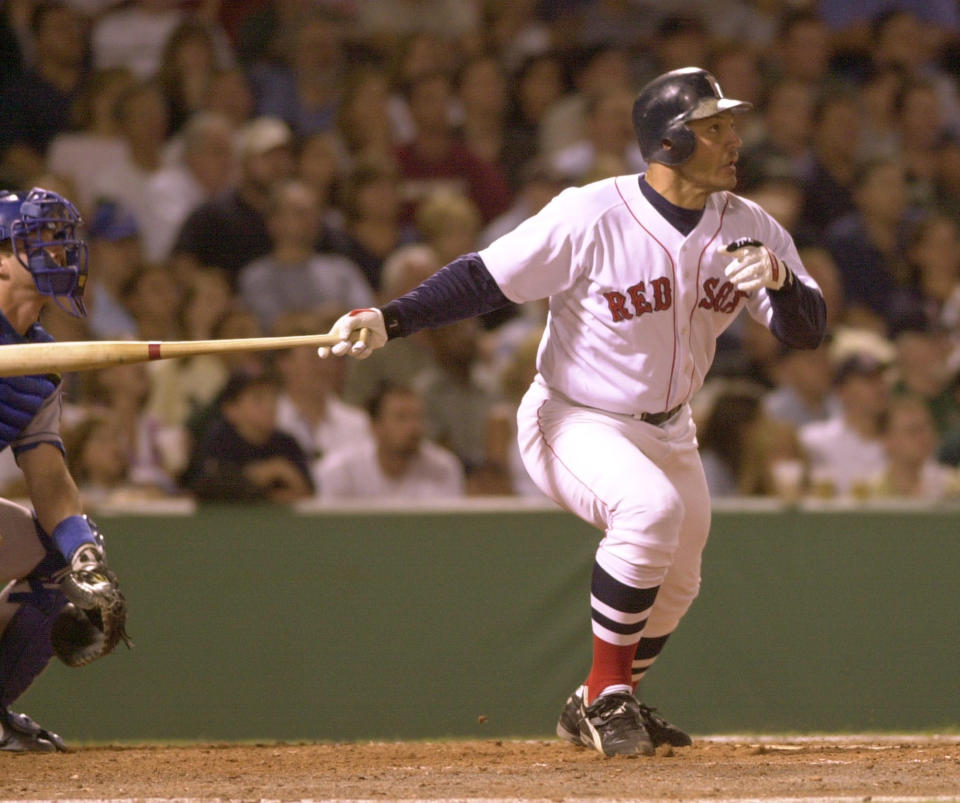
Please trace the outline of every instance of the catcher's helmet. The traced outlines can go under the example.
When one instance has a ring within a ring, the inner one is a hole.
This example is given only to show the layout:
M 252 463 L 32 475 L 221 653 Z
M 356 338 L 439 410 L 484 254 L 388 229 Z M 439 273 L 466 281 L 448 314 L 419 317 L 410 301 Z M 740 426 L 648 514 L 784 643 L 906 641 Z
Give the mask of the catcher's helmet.
M 668 72 L 652 80 L 639 93 L 633 108 L 633 124 L 643 158 L 648 162 L 658 162 L 669 165 L 678 165 L 690 158 L 695 148 L 695 136 L 686 125 L 688 121 L 710 117 L 724 111 L 741 112 L 749 110 L 753 105 L 746 102 L 725 98 L 718 83 L 713 75 L 700 68 L 688 67 Z
M 16 193 L 0 191 L 0 242 L 9 241 L 13 252 L 22 265 L 29 271 L 39 292 L 52 297 L 62 309 L 78 317 L 86 316 L 83 295 L 88 267 L 87 245 L 78 235 L 77 229 L 82 223 L 81 217 L 73 204 L 57 193 L 40 188 L 35 188 L 27 192 Z

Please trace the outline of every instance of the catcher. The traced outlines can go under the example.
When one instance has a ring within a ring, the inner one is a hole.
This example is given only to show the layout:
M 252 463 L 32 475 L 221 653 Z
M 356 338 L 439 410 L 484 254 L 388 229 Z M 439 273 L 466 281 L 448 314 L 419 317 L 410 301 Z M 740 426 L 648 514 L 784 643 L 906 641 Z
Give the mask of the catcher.
M 82 666 L 111 651 L 121 640 L 130 645 L 125 630 L 126 604 L 114 574 L 107 568 L 102 537 L 94 523 L 82 513 L 79 491 L 66 466 L 63 444 L 59 435 L 61 392 L 59 376 L 36 375 L 0 378 L 0 449 L 10 447 L 24 476 L 33 510 L 0 499 L 0 751 L 66 751 L 63 740 L 24 715 L 12 712 L 8 707 L 26 690 L 55 654 L 70 666 Z M 84 316 L 83 292 L 87 271 L 87 248 L 77 232 L 81 219 L 72 203 L 55 193 L 37 187 L 25 193 L 0 192 L 0 346 L 53 339 L 36 323 L 41 311 L 51 300 L 76 317 Z

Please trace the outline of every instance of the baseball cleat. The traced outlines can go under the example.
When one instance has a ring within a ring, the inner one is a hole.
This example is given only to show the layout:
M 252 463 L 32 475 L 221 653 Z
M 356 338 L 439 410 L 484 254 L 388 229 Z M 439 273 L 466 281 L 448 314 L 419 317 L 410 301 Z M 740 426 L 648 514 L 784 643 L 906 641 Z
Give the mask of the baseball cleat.
M 68 748 L 59 735 L 42 728 L 27 715 L 15 713 L 6 708 L 0 708 L 0 751 L 19 752 L 68 752 Z
M 640 702 L 639 707 L 642 721 L 655 746 L 666 744 L 676 747 L 683 747 L 692 745 L 692 739 L 687 733 L 667 721 L 657 713 L 657 709 L 654 709 Z
M 653 742 L 644 725 L 639 703 L 633 695 L 625 692 L 616 692 L 598 697 L 591 705 L 585 706 L 582 698 L 580 705 L 580 738 L 584 745 L 592 747 L 605 756 L 626 756 L 653 755 L 655 751 Z
M 578 747 L 584 747 L 585 745 L 580 736 L 580 724 L 582 717 L 581 711 L 583 696 L 585 692 L 585 686 L 580 686 L 568 697 L 558 720 L 556 732 L 558 737 Z

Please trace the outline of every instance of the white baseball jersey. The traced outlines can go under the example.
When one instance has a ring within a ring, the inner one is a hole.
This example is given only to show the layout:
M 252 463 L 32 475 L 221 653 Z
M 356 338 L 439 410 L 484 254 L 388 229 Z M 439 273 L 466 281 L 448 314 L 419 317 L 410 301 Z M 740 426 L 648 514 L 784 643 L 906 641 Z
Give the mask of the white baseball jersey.
M 727 191 L 710 195 L 701 220 L 688 236 L 679 232 L 649 203 L 640 190 L 638 175 L 626 175 L 563 191 L 540 212 L 478 253 L 506 297 L 520 303 L 550 296 L 548 320 L 538 355 L 538 370 L 546 385 L 578 404 L 624 414 L 665 411 L 689 400 L 701 386 L 714 357 L 716 339 L 745 305 L 753 317 L 769 326 L 773 314 L 766 291 L 745 295 L 725 277 L 724 268 L 733 257 L 717 253 L 717 248 L 743 236 L 759 240 L 783 259 L 803 284 L 819 289 L 803 267 L 789 233 L 755 203 Z

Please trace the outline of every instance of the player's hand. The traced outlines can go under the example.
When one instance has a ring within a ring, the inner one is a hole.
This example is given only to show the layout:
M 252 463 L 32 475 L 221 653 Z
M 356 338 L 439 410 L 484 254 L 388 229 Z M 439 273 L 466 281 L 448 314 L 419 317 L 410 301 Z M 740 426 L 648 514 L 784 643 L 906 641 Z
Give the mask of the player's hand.
M 756 240 L 744 238 L 720 247 L 719 252 L 724 255 L 734 257 L 724 270 L 727 277 L 741 292 L 751 293 L 762 286 L 772 290 L 778 290 L 789 280 L 790 272 L 786 264 L 768 248 Z
M 330 347 L 318 347 L 318 355 L 322 358 L 347 355 L 360 359 L 365 359 L 376 349 L 386 345 L 387 335 L 382 312 L 376 308 L 354 309 L 340 318 L 332 326 L 330 334 L 339 338 L 339 342 Z M 368 329 L 366 340 L 357 340 L 360 329 Z

